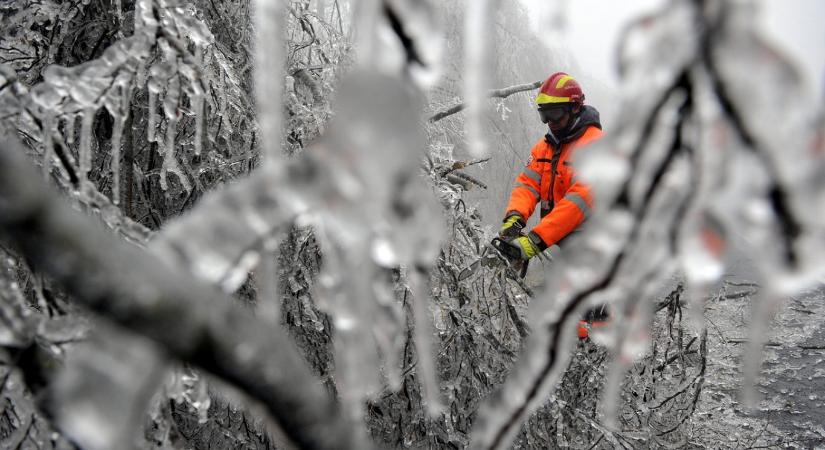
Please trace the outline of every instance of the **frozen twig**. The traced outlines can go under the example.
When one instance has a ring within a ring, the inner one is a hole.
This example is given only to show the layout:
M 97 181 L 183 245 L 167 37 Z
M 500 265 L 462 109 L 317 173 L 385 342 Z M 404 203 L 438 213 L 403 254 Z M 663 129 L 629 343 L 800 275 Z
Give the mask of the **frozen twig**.
M 537 82 L 512 86 L 488 91 L 487 98 L 506 98 L 516 93 L 537 89 L 541 86 L 542 81 L 537 81 Z M 460 112 L 467 108 L 467 102 L 463 102 L 438 112 L 434 114 L 428 119 L 430 123 L 436 122 L 456 113 Z
M 474 185 L 478 186 L 483 189 L 487 189 L 487 185 L 479 180 L 469 175 L 459 172 L 455 172 L 445 175 L 445 177 L 447 180 L 454 184 L 461 185 L 465 190 L 469 190 Z
M 103 317 L 152 339 L 174 357 L 193 364 L 237 386 L 263 405 L 297 447 L 310 449 L 354 448 L 354 427 L 343 420 L 338 408 L 316 381 L 285 333 L 257 319 L 249 312 L 235 305 L 213 288 L 100 230 L 87 218 L 75 212 L 56 196 L 47 191 L 32 168 L 22 161 L 20 146 L 5 142 L 0 151 L 0 231 L 5 241 L 13 243 L 34 266 L 67 288 L 77 302 Z

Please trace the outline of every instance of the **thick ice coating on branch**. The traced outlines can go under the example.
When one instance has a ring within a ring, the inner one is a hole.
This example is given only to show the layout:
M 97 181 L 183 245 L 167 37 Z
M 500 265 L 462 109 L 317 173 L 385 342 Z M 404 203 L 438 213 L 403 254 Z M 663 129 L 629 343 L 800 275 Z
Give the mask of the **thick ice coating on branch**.
M 317 161 L 324 161 L 326 168 L 320 176 L 292 178 L 294 190 L 311 192 L 314 197 L 310 203 L 318 205 L 325 235 L 337 242 L 340 266 L 327 273 L 330 278 L 338 278 L 347 295 L 329 303 L 335 317 L 349 317 L 347 327 L 339 327 L 342 339 L 359 341 L 368 345 L 346 345 L 345 359 L 351 361 L 371 361 L 371 364 L 344 364 L 349 371 L 340 375 L 351 383 L 349 387 L 364 395 L 375 392 L 377 385 L 364 384 L 363 380 L 374 380 L 379 370 L 371 328 L 380 305 L 372 285 L 383 279 L 374 275 L 382 266 L 431 267 L 437 255 L 444 229 L 441 210 L 419 173 L 424 141 L 418 123 L 420 119 L 418 99 L 414 92 L 398 80 L 376 74 L 358 73 L 342 85 L 336 104 L 337 113 L 327 136 L 306 154 Z M 422 377 L 432 382 L 427 389 L 434 406 L 438 390 L 433 373 Z M 431 358 L 431 343 L 419 343 L 421 358 Z M 427 289 L 419 289 L 414 300 L 428 305 Z M 422 317 L 417 326 L 429 328 L 430 317 Z M 364 249 L 372 249 L 372 255 L 364 254 Z
M 63 430 L 75 441 L 92 450 L 106 450 L 124 445 L 124 441 L 137 442 L 145 414 L 154 393 L 158 390 L 164 373 L 162 359 L 154 346 L 139 338 L 117 334 L 104 327 L 89 340 L 72 349 L 65 368 L 60 372 L 54 384 L 52 401 L 65 406 L 57 411 L 57 420 Z
M 149 245 L 150 249 L 168 261 L 183 265 L 196 276 L 221 286 L 224 291 L 233 292 L 246 280 L 249 270 L 255 267 L 259 259 L 258 253 L 266 239 L 281 227 L 288 226 L 296 214 L 305 212 L 296 202 L 283 204 L 277 178 L 280 174 L 264 169 L 248 179 L 204 198 L 197 208 L 177 220 L 170 222 Z
M 17 148 L 4 147 L 0 153 L 0 225 L 4 233 L 34 265 L 65 286 L 75 300 L 90 309 L 161 344 L 169 354 L 190 362 L 240 387 L 263 404 L 297 446 L 322 449 L 343 448 L 366 448 L 356 444 L 351 423 L 342 419 L 338 408 L 312 379 L 311 373 L 283 330 L 258 320 L 247 311 L 231 303 L 214 289 L 199 282 L 179 268 L 167 265 L 156 258 L 99 230 L 90 219 L 77 213 L 41 184 L 29 182 L 38 178 L 31 168 L 20 161 L 22 152 Z
M 341 236 L 344 242 L 353 239 L 366 239 L 373 235 L 388 238 L 388 252 L 383 255 L 391 265 L 416 263 L 430 265 L 434 259 L 444 232 L 440 210 L 430 189 L 426 187 L 420 174 L 420 163 L 425 146 L 419 123 L 420 100 L 410 87 L 399 81 L 388 77 L 366 73 L 357 73 L 343 84 L 336 102 L 336 118 L 330 126 L 330 132 L 312 152 L 312 156 L 328 165 L 331 178 L 313 194 L 329 213 L 325 214 L 331 224 L 338 222 L 330 231 Z M 304 184 L 301 180 L 293 179 L 296 184 Z
M 338 337 L 346 343 L 339 368 L 351 370 L 340 377 L 352 399 L 351 405 L 359 409 L 363 397 L 378 390 L 379 365 L 372 328 L 384 302 L 376 292 L 393 292 L 392 279 L 376 275 L 394 266 L 429 268 L 433 266 L 444 232 L 441 209 L 420 174 L 420 158 L 425 147 L 418 125 L 420 120 L 418 98 L 408 86 L 396 79 L 369 73 L 356 73 L 341 86 L 336 104 L 337 114 L 327 136 L 287 163 L 286 168 L 267 166 L 247 180 L 205 199 L 198 208 L 167 226 L 152 246 L 168 259 L 191 266 L 193 273 L 219 284 L 228 292 L 237 288 L 258 260 L 262 244 L 271 234 L 300 216 L 316 226 L 324 247 L 326 259 L 319 300 L 329 308 L 336 320 Z M 427 304 L 428 292 L 420 288 L 415 300 Z M 427 357 L 430 345 L 421 342 L 422 357 Z M 428 391 L 435 395 L 437 386 L 429 386 Z
M 743 235 L 772 292 L 792 292 L 821 276 L 823 246 L 821 221 L 803 211 L 822 199 L 822 185 L 811 170 L 821 170 L 823 156 L 809 150 L 814 122 L 807 109 L 776 98 L 766 86 L 781 86 L 791 100 L 800 98 L 799 79 L 784 59 L 755 34 L 748 6 L 740 2 L 707 2 L 702 9 L 692 2 L 671 2 L 668 7 L 628 28 L 620 54 L 625 81 L 622 111 L 618 125 L 596 146 L 583 153 L 577 162 L 581 176 L 594 187 L 597 211 L 577 245 L 570 243 L 570 256 L 550 291 L 555 294 L 534 303 L 555 306 L 537 312 L 539 332 L 501 392 L 482 407 L 475 429 L 476 446 L 493 449 L 507 447 L 523 421 L 553 387 L 570 354 L 565 337 L 587 303 L 610 302 L 617 316 L 612 338 L 622 357 L 632 357 L 645 347 L 651 294 L 677 267 L 686 274 L 690 288 L 703 289 L 719 279 L 732 233 Z M 608 383 L 605 422 L 611 424 L 621 372 Z M 771 319 L 757 313 L 760 322 Z

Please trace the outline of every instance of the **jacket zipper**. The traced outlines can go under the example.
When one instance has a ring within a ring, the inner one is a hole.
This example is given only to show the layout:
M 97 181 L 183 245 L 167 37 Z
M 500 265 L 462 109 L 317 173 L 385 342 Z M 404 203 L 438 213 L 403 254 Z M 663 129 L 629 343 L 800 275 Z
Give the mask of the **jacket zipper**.
M 551 159 L 541 158 L 537 161 L 551 164 L 551 175 L 547 200 L 549 207 L 545 210 L 542 206 L 541 216 L 543 217 L 547 214 L 554 208 L 555 204 L 553 197 L 556 173 L 561 153 L 561 143 L 558 148 L 549 143 L 547 144 L 552 148 L 553 152 Z

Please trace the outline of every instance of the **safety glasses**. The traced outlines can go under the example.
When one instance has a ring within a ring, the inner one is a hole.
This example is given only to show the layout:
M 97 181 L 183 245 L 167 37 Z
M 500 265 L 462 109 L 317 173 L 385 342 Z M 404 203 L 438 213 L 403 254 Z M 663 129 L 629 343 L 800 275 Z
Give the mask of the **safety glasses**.
M 554 122 L 559 122 L 563 120 L 570 112 L 570 107 L 566 105 L 551 105 L 553 106 L 540 107 L 538 110 L 541 119 L 543 123 Z

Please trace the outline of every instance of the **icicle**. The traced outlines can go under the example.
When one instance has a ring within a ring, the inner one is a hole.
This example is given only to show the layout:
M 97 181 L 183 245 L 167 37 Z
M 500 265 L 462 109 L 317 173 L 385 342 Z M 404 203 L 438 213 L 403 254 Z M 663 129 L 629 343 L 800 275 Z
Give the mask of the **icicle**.
M 193 407 L 195 407 L 198 413 L 198 424 L 206 424 L 208 420 L 208 413 L 211 402 L 211 398 L 208 392 L 208 386 L 205 378 L 201 378 L 199 383 L 196 387 L 195 395 L 193 403 Z
M 195 122 L 194 151 L 195 155 L 200 155 L 202 150 L 203 133 L 203 129 L 205 118 L 203 114 L 204 104 L 204 92 L 200 84 L 202 80 L 198 79 L 192 81 L 193 94 L 190 100 Z M 201 46 L 196 46 L 195 53 L 195 60 L 198 67 L 202 69 L 203 61 L 203 51 Z
M 395 290 L 396 283 L 392 274 L 388 271 L 384 271 L 381 275 L 375 278 L 373 284 L 373 289 L 376 294 L 377 309 L 373 322 L 373 333 L 383 360 L 383 370 L 386 375 L 388 386 L 393 392 L 401 388 L 404 374 L 403 366 L 404 346 L 406 338 L 406 321 L 403 305 L 399 304 Z M 404 292 L 406 298 L 406 288 Z
M 121 39 L 123 36 L 123 22 L 122 7 L 121 0 L 114 0 L 114 4 L 113 6 L 115 10 L 115 14 L 117 26 L 116 38 Z
M 785 305 L 786 297 L 781 296 L 768 278 L 766 287 L 759 291 L 754 299 L 751 311 L 750 329 L 749 330 L 750 338 L 744 348 L 742 356 L 742 369 L 743 373 L 742 392 L 743 405 L 747 408 L 752 409 L 758 406 L 757 382 L 762 368 L 763 352 L 770 335 L 770 325 Z
M 115 119 L 112 133 L 111 146 L 112 160 L 111 158 L 112 183 L 112 200 L 115 205 L 118 205 L 120 200 L 120 151 L 122 136 L 126 119 L 126 116 L 120 116 Z
M 319 298 L 324 300 L 319 305 L 330 312 L 334 319 L 335 329 L 335 359 L 336 383 L 338 387 L 344 412 L 353 423 L 360 423 L 364 415 L 364 401 L 368 396 L 377 392 L 380 387 L 378 372 L 380 364 L 375 346 L 372 328 L 374 296 L 370 282 L 373 274 L 371 264 L 364 257 L 363 253 L 347 251 L 330 238 L 322 227 L 317 227 L 316 236 L 323 247 L 329 249 L 325 254 L 325 264 L 316 289 Z M 361 426 L 357 431 L 359 439 L 365 439 L 364 431 Z
M 143 59 L 141 59 L 135 71 L 135 86 L 142 87 L 146 82 L 147 76 L 147 72 L 146 61 Z
M 177 122 L 179 115 L 180 89 L 180 79 L 178 75 L 171 78 L 167 87 L 166 96 L 163 103 L 163 110 L 167 120 L 167 135 L 170 130 L 174 132 L 174 126 Z
M 283 105 L 281 101 L 282 93 L 283 67 L 282 61 L 283 57 L 283 40 L 284 22 L 282 2 L 267 0 L 255 0 L 257 37 L 255 48 L 256 60 L 255 81 L 258 111 L 258 119 L 261 131 L 262 143 L 262 157 L 271 163 L 278 160 L 280 156 L 282 112 Z
M 48 181 L 50 175 L 51 163 L 53 152 L 53 141 L 52 134 L 54 131 L 54 125 L 55 119 L 51 111 L 47 111 L 44 119 L 43 120 L 43 154 L 42 171 L 44 179 Z
M 486 76 L 489 63 L 487 57 L 490 47 L 490 23 L 497 5 L 497 0 L 473 0 L 468 2 L 465 26 L 465 71 L 464 96 L 467 107 L 465 127 L 469 152 L 474 158 L 486 157 L 487 151 L 482 124 L 489 81 Z
M 423 395 L 427 405 L 427 410 L 431 417 L 435 418 L 444 410 L 440 392 L 436 367 L 436 354 L 433 350 L 432 336 L 434 335 L 431 315 L 428 307 L 430 298 L 428 286 L 424 279 L 425 272 L 419 268 L 414 268 L 409 271 L 410 285 L 413 295 L 411 306 L 414 318 L 414 334 L 415 346 L 418 357 L 418 366 L 420 379 L 423 389 Z
M 183 178 L 180 173 L 180 171 L 177 167 L 177 162 L 174 156 L 174 132 L 166 134 L 166 142 L 165 147 L 166 149 L 163 153 L 164 157 L 161 169 L 160 178 L 160 186 L 163 191 L 168 191 L 168 173 L 170 170 L 178 176 L 183 184 Z
M 181 184 L 187 191 L 191 189 L 188 179 L 178 165 L 175 155 L 175 143 L 176 127 L 178 120 L 178 115 L 180 95 L 180 81 L 178 76 L 174 76 L 169 82 L 163 106 L 164 113 L 167 119 L 164 152 L 163 150 L 164 159 L 161 171 L 160 185 L 164 191 L 168 189 L 168 172 L 171 171 L 176 174 Z
M 149 98 L 148 103 L 147 131 L 148 133 L 147 138 L 149 142 L 156 142 L 157 140 L 156 136 L 157 116 L 156 112 L 157 108 L 156 101 L 157 93 L 152 91 L 151 87 L 148 94 Z
M 159 84 L 154 76 L 150 76 L 147 86 L 148 90 L 148 104 L 147 131 L 148 133 L 147 138 L 149 142 L 158 142 L 156 129 L 158 125 L 157 110 L 157 97 L 161 91 Z
M 70 145 L 74 144 L 75 138 L 76 118 L 78 117 L 74 114 L 67 114 L 65 120 L 65 126 L 66 144 Z
M 257 300 L 257 315 L 267 321 L 273 324 L 279 324 L 281 312 L 281 296 L 279 288 L 275 251 L 277 250 L 277 245 L 278 241 L 275 239 L 269 239 L 261 252 L 261 260 L 256 274 L 259 288 Z
M 79 176 L 81 183 L 87 179 L 88 173 L 91 169 L 92 157 L 91 141 L 92 137 L 92 128 L 96 110 L 92 107 L 88 107 L 82 112 L 81 132 L 79 148 Z
M 112 203 L 116 205 L 120 203 L 120 162 L 122 138 L 126 121 L 130 112 L 130 103 L 132 96 L 132 89 L 133 75 L 121 74 L 116 79 L 110 93 L 104 100 L 104 105 L 110 114 L 113 120 L 112 136 L 110 142 L 111 159 L 110 168 L 112 175 Z
M 203 115 L 203 93 L 198 93 L 192 101 L 193 105 L 193 110 L 195 121 L 194 150 L 195 155 L 200 155 L 202 151 L 203 129 L 203 125 L 205 118 Z
M 91 338 L 70 347 L 66 363 L 50 386 L 50 394 L 57 404 L 66 406 L 55 410 L 55 421 L 63 432 L 84 449 L 101 450 L 124 447 L 124 443 L 131 442 L 141 434 L 143 413 L 147 408 L 165 372 L 163 359 L 155 348 L 142 339 L 116 332 L 104 327 L 96 327 Z
M 358 21 L 354 24 L 353 29 L 357 30 L 355 48 L 358 49 L 358 61 L 361 67 L 367 70 L 373 70 L 376 63 L 376 51 L 375 51 L 378 32 L 377 27 L 379 12 L 379 2 L 376 0 L 360 0 L 355 5 L 355 10 L 353 14 L 353 19 Z
M 218 97 L 218 111 L 217 115 L 220 119 L 224 129 L 224 134 L 231 134 L 231 121 L 227 113 L 228 100 L 224 94 L 227 87 L 226 72 L 222 72 L 220 79 L 219 85 L 216 91 L 222 93 Z M 262 123 L 261 119 L 259 117 L 259 123 Z M 262 124 L 260 128 L 263 128 Z
M 191 185 L 188 179 L 176 160 L 174 152 L 174 133 L 170 133 L 165 137 L 167 138 L 166 149 L 164 156 L 163 164 L 161 169 L 160 184 L 162 190 L 166 191 L 168 188 L 168 173 L 171 172 L 176 175 L 184 190 L 189 191 L 191 190 Z

